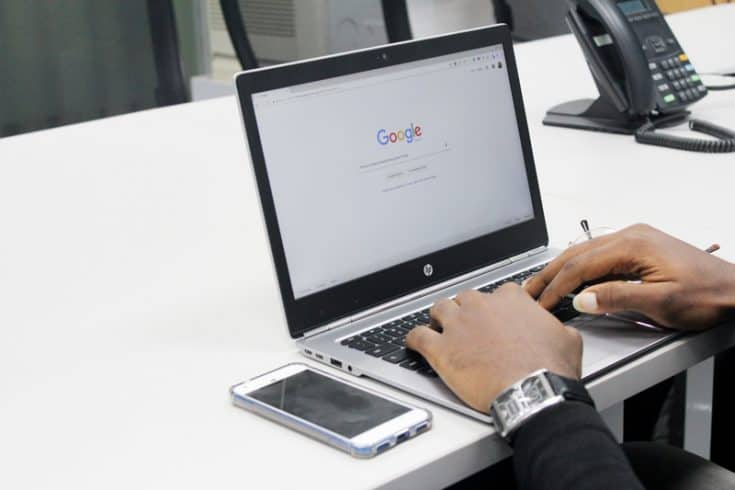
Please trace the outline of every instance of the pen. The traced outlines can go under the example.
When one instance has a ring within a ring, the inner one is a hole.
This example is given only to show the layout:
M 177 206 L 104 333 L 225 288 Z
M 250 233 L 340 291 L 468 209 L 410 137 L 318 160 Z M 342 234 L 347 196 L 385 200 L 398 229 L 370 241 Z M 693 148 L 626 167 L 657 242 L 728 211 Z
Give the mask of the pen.
M 580 225 L 588 240 L 592 240 L 592 236 L 589 225 L 588 220 L 584 219 L 582 219 L 580 223 Z
M 720 249 L 720 245 L 715 243 L 715 244 L 710 245 L 709 247 L 705 249 L 705 252 L 711 254 L 719 250 Z

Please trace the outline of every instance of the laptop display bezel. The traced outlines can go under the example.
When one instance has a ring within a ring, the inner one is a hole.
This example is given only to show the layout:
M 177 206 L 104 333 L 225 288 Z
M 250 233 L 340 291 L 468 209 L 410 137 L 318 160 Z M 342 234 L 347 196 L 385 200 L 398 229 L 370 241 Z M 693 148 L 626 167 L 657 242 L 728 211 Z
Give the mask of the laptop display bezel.
M 524 252 L 548 244 L 548 237 L 515 59 L 509 29 L 502 24 L 452 34 L 369 49 L 333 56 L 240 73 L 235 80 L 253 166 L 283 304 L 291 337 L 297 338 L 309 331 L 401 297 L 496 263 Z M 451 54 L 502 44 L 504 50 L 535 218 L 530 220 L 397 265 L 295 300 L 287 262 L 252 100 L 252 94 Z M 424 271 L 426 264 L 431 264 L 434 273 L 427 276 Z

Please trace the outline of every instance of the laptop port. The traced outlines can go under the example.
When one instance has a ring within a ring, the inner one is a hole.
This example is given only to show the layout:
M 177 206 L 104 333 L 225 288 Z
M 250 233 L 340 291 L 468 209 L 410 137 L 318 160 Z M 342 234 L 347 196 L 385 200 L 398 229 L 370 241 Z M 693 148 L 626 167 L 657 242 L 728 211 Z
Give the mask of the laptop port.
M 409 434 L 408 431 L 407 431 L 400 434 L 396 437 L 396 444 L 399 444 L 403 442 L 409 438 Z
M 389 441 L 388 441 L 379 445 L 376 450 L 376 453 L 381 453 L 388 449 L 391 445 Z
M 304 351 L 307 355 L 311 356 L 313 354 L 311 350 L 305 349 Z
M 342 368 L 342 362 L 333 358 L 330 358 L 330 363 L 334 366 L 340 368 Z
M 316 353 L 315 355 L 317 359 L 322 360 L 324 360 L 324 358 L 322 354 Z
M 419 434 L 422 432 L 423 432 L 428 429 L 429 425 L 429 423 L 427 422 L 425 422 L 415 428 L 415 434 Z

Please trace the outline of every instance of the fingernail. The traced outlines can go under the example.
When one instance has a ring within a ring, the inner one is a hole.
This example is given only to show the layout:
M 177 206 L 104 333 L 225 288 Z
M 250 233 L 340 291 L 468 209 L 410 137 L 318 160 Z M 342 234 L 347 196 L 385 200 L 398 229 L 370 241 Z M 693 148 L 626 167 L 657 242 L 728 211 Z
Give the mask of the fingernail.
M 582 292 L 574 297 L 573 301 L 573 305 L 576 310 L 583 313 L 596 313 L 598 309 L 598 306 L 596 294 L 592 292 Z
M 526 278 L 528 279 L 523 280 L 520 287 L 525 288 L 529 282 L 531 278 Z

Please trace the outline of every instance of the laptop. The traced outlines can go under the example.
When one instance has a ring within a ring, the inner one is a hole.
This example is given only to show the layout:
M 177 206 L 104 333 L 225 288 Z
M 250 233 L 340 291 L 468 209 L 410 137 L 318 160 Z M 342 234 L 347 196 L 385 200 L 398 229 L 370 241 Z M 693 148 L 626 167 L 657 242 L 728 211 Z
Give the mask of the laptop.
M 428 309 L 438 299 L 471 287 L 489 293 L 506 281 L 524 281 L 559 253 L 550 248 L 510 34 L 504 24 L 239 73 L 235 81 L 256 181 L 289 333 L 305 356 L 352 375 L 366 376 L 486 422 L 491 420 L 458 400 L 419 355 L 405 348 L 405 336 L 414 326 L 428 322 Z M 667 340 L 671 335 L 653 330 L 636 329 L 612 319 L 576 318 L 568 303 L 555 314 L 579 327 L 585 339 L 584 374 L 587 380 Z

